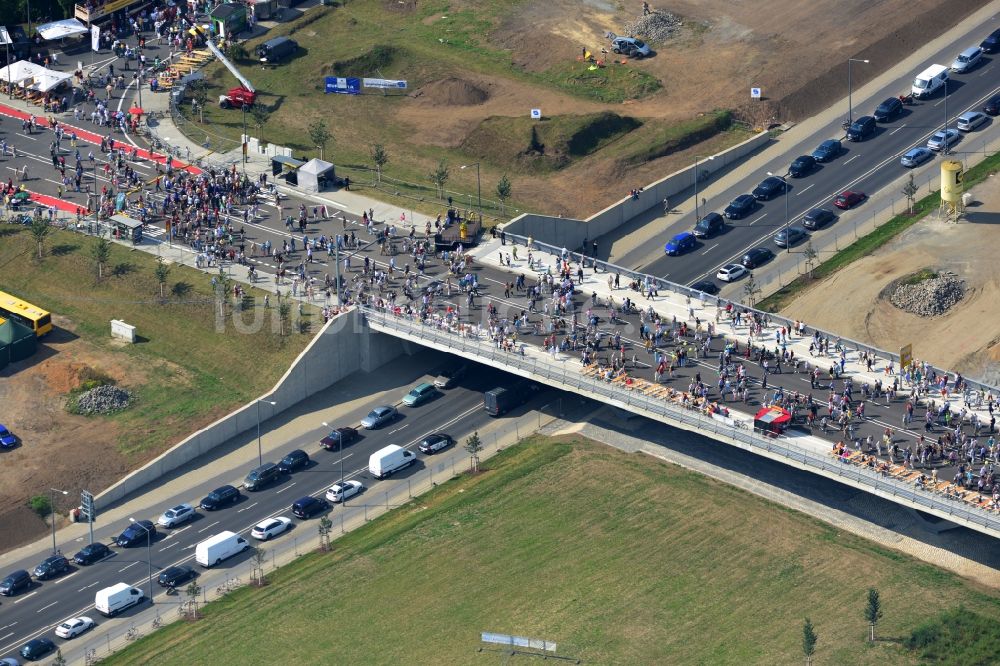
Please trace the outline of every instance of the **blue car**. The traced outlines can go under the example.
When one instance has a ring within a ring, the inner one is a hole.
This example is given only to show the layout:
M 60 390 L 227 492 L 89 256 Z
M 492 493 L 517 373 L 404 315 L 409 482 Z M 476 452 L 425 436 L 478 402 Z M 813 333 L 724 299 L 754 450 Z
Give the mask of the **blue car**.
M 842 141 L 830 139 L 822 142 L 811 155 L 819 162 L 827 162 L 839 156 L 843 152 Z
M 696 242 L 695 236 L 690 232 L 681 232 L 668 241 L 665 246 L 665 253 L 672 256 L 679 255 L 694 249 Z
M 15 437 L 4 425 L 0 424 L 0 448 L 8 449 L 13 448 L 16 446 L 17 441 Z
M 931 150 L 925 147 L 915 147 L 906 152 L 900 159 L 902 166 L 911 168 L 916 167 L 933 158 L 934 154 Z

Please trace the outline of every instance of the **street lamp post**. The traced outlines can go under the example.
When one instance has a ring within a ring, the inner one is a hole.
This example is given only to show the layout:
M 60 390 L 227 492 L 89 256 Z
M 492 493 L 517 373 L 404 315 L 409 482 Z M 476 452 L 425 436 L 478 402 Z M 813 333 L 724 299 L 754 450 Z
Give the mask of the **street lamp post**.
M 871 61 L 867 59 L 860 59 L 848 58 L 849 80 L 849 105 L 848 122 L 849 124 L 853 122 L 852 91 L 852 62 L 858 62 L 867 64 Z
M 785 207 L 785 224 L 784 226 L 785 230 L 786 252 L 790 253 L 791 244 L 788 237 L 789 229 L 789 221 L 788 196 L 786 175 L 779 175 L 768 171 L 766 175 L 780 178 L 782 182 L 783 192 Z
M 699 195 L 698 188 L 700 177 L 698 170 L 699 161 L 703 158 L 699 155 L 695 157 L 694 168 L 694 192 L 696 212 L 695 225 L 700 221 L 699 202 Z M 708 161 L 714 160 L 714 156 L 707 156 Z
M 149 596 L 150 602 L 153 603 L 152 563 L 151 565 L 151 530 L 131 517 L 129 519 L 130 523 L 134 524 L 143 529 L 147 537 L 147 554 L 148 574 Z
M 60 493 L 63 495 L 68 495 L 68 491 L 61 490 L 53 488 L 50 488 L 50 519 L 52 527 L 52 551 L 54 556 L 58 551 L 56 543 L 56 522 L 55 495 L 56 493 Z
M 340 454 L 340 475 L 341 479 L 340 484 L 343 492 L 344 474 L 344 464 L 343 462 L 344 458 L 342 454 L 343 440 L 342 436 L 338 438 L 338 454 Z M 328 422 L 322 422 L 322 425 L 327 428 L 332 428 Z
M 948 109 L 948 80 L 945 78 L 944 85 L 944 147 L 942 151 L 942 155 L 948 155 L 949 151 L 950 143 L 948 135 L 948 126 L 949 122 Z
M 260 426 L 261 422 L 260 413 L 260 405 L 262 401 L 273 406 L 277 404 L 277 402 L 257 399 L 256 403 L 257 411 L 257 434 L 258 452 L 259 466 L 263 464 L 262 461 L 261 433 Z
M 481 191 L 480 166 L 479 162 L 472 163 L 474 164 L 460 166 L 460 169 L 464 170 L 468 167 L 475 166 L 477 175 L 477 203 L 479 219 L 480 223 L 482 223 L 482 214 Z
M 243 130 L 241 145 L 242 151 L 242 170 L 244 181 L 246 177 L 246 163 L 248 158 L 247 149 L 247 133 L 246 114 L 248 105 L 245 102 L 242 106 Z

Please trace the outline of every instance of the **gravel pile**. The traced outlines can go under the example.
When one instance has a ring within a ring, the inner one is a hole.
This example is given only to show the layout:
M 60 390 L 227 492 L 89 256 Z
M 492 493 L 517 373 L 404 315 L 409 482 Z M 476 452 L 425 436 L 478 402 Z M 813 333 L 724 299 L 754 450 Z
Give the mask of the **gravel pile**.
M 668 12 L 654 11 L 647 15 L 637 17 L 623 26 L 624 35 L 641 37 L 652 43 L 664 42 L 674 35 L 682 26 L 682 22 L 678 17 Z
M 890 296 L 890 302 L 895 306 L 905 311 L 924 317 L 929 317 L 943 314 L 960 301 L 965 296 L 965 286 L 962 280 L 953 275 L 943 275 L 938 277 L 921 281 L 915 284 L 903 284 L 898 286 Z
M 76 412 L 86 415 L 101 414 L 107 414 L 119 411 L 128 407 L 132 400 L 132 394 L 127 390 L 111 385 L 102 385 L 81 394 L 76 400 Z

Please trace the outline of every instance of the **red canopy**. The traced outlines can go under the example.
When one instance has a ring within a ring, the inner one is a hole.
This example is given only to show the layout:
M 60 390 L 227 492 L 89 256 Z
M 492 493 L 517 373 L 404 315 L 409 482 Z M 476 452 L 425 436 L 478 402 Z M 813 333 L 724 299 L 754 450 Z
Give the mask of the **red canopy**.
M 129 109 L 129 113 L 131 114 L 138 115 L 142 115 L 145 111 L 141 108 L 136 106 L 134 106 Z
M 780 407 L 765 407 L 758 411 L 754 418 L 757 421 L 770 425 L 785 425 L 791 422 L 792 417 L 790 412 Z

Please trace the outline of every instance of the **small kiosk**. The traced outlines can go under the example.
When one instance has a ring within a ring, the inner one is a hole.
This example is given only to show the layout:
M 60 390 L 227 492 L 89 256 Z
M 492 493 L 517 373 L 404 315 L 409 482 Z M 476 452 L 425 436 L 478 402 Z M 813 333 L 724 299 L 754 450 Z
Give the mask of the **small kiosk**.
M 272 158 L 272 175 L 276 177 L 282 177 L 291 185 L 298 185 L 298 169 L 307 162 L 288 156 L 277 155 Z
M 115 215 L 110 218 L 115 238 L 121 240 L 131 240 L 133 244 L 139 244 L 142 240 L 142 223 L 139 221 L 124 215 Z
M 764 407 L 757 412 L 754 418 L 754 430 L 766 436 L 776 437 L 784 433 L 791 422 L 792 417 L 790 412 L 782 408 L 775 406 L 770 407 Z

